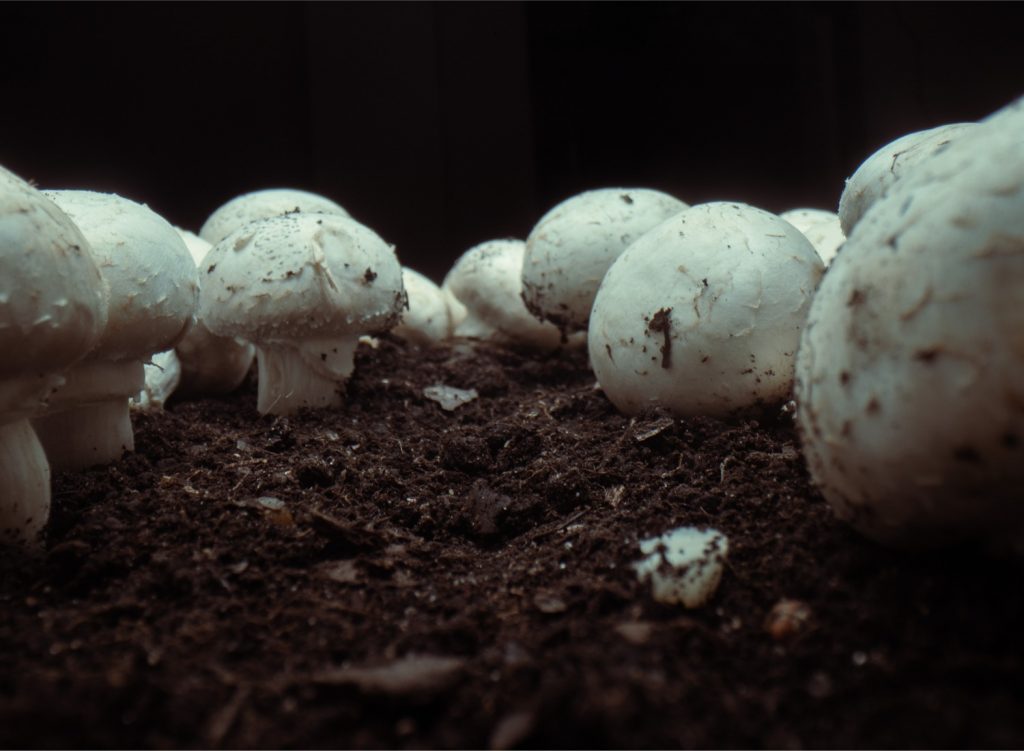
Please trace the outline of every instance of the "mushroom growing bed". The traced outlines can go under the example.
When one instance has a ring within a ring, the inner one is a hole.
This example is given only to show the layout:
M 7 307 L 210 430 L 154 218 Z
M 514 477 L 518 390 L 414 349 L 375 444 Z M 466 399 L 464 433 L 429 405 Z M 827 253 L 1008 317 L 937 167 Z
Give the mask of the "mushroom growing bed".
M 9 747 L 907 747 L 1024 746 L 1024 601 L 1019 597 L 1020 563 L 958 549 L 916 554 L 883 549 L 842 524 L 810 484 L 790 411 L 777 403 L 740 419 L 676 418 L 655 410 L 624 417 L 596 387 L 582 348 L 527 354 L 493 344 L 453 342 L 422 348 L 385 336 L 376 350 L 362 343 L 341 407 L 283 417 L 257 414 L 254 371 L 235 395 L 193 400 L 171 399 L 163 412 L 134 413 L 135 450 L 116 464 L 53 476 L 53 505 L 42 554 L 7 548 L 0 553 L 0 744 Z M 728 538 L 728 556 L 716 590 L 697 608 L 659 603 L 637 573 L 641 542 L 685 525 L 716 530 Z

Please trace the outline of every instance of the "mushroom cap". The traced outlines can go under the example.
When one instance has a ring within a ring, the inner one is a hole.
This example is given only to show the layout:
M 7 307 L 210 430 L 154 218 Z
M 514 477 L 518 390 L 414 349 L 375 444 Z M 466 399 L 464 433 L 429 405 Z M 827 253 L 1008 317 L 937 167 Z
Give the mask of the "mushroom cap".
M 827 267 L 839 250 L 845 239 L 840 223 L 838 215 L 831 211 L 809 208 L 800 208 L 783 212 L 780 217 L 789 222 L 808 238 Z
M 983 538 L 996 545 L 1020 545 L 1024 526 L 1024 464 L 1019 460 L 1024 439 L 1024 163 L 1024 99 L 973 127 L 893 186 L 860 220 L 816 292 L 798 353 L 796 393 L 798 422 L 810 475 L 838 516 L 875 540 L 901 546 L 924 547 L 965 538 Z
M 614 260 L 634 241 L 654 226 L 687 208 L 686 204 L 667 194 L 656 190 L 631 188 L 604 188 L 585 192 L 569 198 L 549 210 L 539 221 L 527 238 L 522 271 L 524 299 L 529 310 L 542 320 L 548 320 L 568 332 L 586 329 L 595 295 L 603 277 Z
M 75 190 L 56 190 L 45 192 L 76 224 L 88 240 L 110 292 L 109 318 L 99 343 L 89 359 L 127 360 L 145 358 L 154 353 L 172 348 L 192 325 L 197 299 L 197 272 L 188 249 L 173 226 L 146 206 L 114 194 Z
M 96 344 L 107 322 L 107 291 L 87 239 L 67 215 L 49 197 L 0 166 L 0 353 L 0 379 L 31 373 L 62 371 L 87 354 Z
M 297 213 L 249 223 L 215 245 L 205 259 L 201 273 L 199 318 L 216 335 L 240 337 L 257 344 L 268 341 L 339 337 L 387 330 L 397 323 L 406 303 L 401 267 L 393 249 L 373 231 L 354 220 L 336 215 Z
M 457 306 L 452 305 L 456 336 L 502 339 L 530 347 L 556 348 L 561 340 L 561 334 L 554 325 L 539 321 L 527 309 L 523 301 L 521 276 L 525 245 L 523 241 L 515 239 L 499 239 L 480 243 L 463 253 L 446 276 L 442 285 L 466 310 L 465 316 Z
M 588 333 L 588 348 L 593 369 L 604 392 L 620 411 L 630 414 L 658 404 L 681 416 L 729 414 L 733 411 L 786 398 L 792 385 L 794 355 L 813 292 L 823 270 L 823 263 L 808 240 L 789 223 L 772 214 L 744 204 L 718 202 L 694 206 L 665 221 L 631 245 L 611 266 L 596 296 Z
M 188 230 L 178 227 L 174 227 L 185 244 L 197 268 L 200 267 L 205 256 L 212 247 L 211 243 Z
M 320 213 L 348 217 L 349 213 L 334 201 L 315 193 L 296 189 L 278 188 L 260 190 L 237 196 L 216 209 L 208 218 L 200 230 L 199 236 L 212 244 L 216 244 L 233 232 L 249 222 L 281 215 L 297 213 Z
M 846 182 L 840 201 L 838 211 L 842 230 L 847 237 L 869 208 L 901 177 L 934 154 L 942 151 L 953 141 L 975 126 L 970 122 L 944 125 L 904 135 L 879 149 L 866 159 Z
M 403 311 L 400 323 L 392 330 L 393 334 L 410 340 L 415 343 L 426 344 L 443 340 L 449 337 L 453 331 L 448 299 L 439 286 L 426 276 L 408 267 L 403 267 L 402 271 L 403 285 L 408 297 L 408 310 Z

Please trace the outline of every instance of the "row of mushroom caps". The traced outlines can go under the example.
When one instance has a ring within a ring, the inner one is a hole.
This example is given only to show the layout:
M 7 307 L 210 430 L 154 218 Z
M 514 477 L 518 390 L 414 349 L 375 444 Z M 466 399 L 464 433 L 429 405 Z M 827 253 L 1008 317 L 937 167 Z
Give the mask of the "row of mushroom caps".
M 235 390 L 257 360 L 259 413 L 285 415 L 298 409 L 341 406 L 360 337 L 389 331 L 418 345 L 454 338 L 489 339 L 538 351 L 585 345 L 599 385 L 617 408 L 629 415 L 657 405 L 679 416 L 721 416 L 795 397 L 798 427 L 812 478 L 838 514 L 875 539 L 904 545 L 980 536 L 1002 546 L 1019 544 L 1021 464 L 1012 453 L 1020 441 L 1024 391 L 1020 385 L 1024 244 L 1024 108 L 1019 100 L 980 123 L 959 123 L 906 135 L 872 154 L 845 184 L 837 213 L 802 208 L 778 216 L 740 202 L 712 202 L 692 206 L 657 190 L 612 188 L 588 191 L 561 202 L 541 218 L 525 241 L 504 238 L 476 245 L 460 257 L 440 285 L 400 263 L 394 248 L 328 198 L 299 190 L 265 190 L 237 197 L 215 211 L 196 235 L 172 226 L 147 207 L 116 195 L 77 191 L 40 191 L 0 167 L 0 532 L 9 539 L 35 542 L 49 514 L 49 469 L 73 470 L 117 460 L 133 443 L 128 401 L 158 407 L 174 388 L 197 396 Z

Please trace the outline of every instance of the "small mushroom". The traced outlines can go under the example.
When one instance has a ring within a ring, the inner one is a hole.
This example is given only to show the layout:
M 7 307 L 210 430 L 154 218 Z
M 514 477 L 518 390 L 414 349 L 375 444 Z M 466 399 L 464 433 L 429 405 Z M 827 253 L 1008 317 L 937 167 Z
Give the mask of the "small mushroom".
M 260 190 L 237 196 L 215 210 L 200 229 L 199 236 L 211 244 L 216 244 L 237 229 L 252 221 L 288 214 L 303 213 L 321 213 L 349 217 L 349 213 L 342 207 L 330 199 L 315 193 L 296 189 L 279 188 Z
M 837 213 L 818 209 L 806 208 L 800 208 L 784 212 L 779 217 L 789 222 L 801 232 L 810 241 L 826 266 L 830 264 L 845 240 Z
M 248 223 L 214 246 L 206 257 L 201 281 L 199 317 L 215 335 L 245 339 L 256 346 L 258 369 L 258 409 L 261 414 L 287 415 L 303 407 L 339 406 L 342 402 L 341 390 L 354 367 L 354 354 L 360 335 L 388 330 L 397 323 L 406 304 L 401 268 L 393 249 L 371 230 L 352 219 L 334 215 L 298 213 Z
M 45 414 L 32 421 L 53 469 L 74 470 L 114 461 L 135 448 L 128 402 L 144 388 L 144 362 L 154 354 L 174 347 L 192 324 L 197 296 L 196 269 L 185 245 L 172 226 L 147 207 L 117 195 L 75 190 L 46 191 L 49 197 L 70 216 L 88 240 L 110 291 L 109 317 L 98 346 L 68 372 L 67 381 L 53 396 Z
M 605 273 L 614 261 L 630 244 L 656 225 L 687 208 L 686 204 L 667 194 L 651 189 L 606 188 L 584 192 L 559 203 L 542 217 L 527 238 L 522 266 L 523 298 L 527 307 L 538 319 L 551 322 L 567 333 L 586 330 L 594 298 Z
M 107 322 L 107 290 L 86 238 L 66 214 L 38 190 L 0 166 L 0 353 L 0 485 L 0 541 L 33 544 L 48 519 L 50 506 L 50 468 L 44 452 L 28 420 L 43 411 L 50 394 L 64 382 L 62 374 L 96 345 Z
M 452 316 L 448 296 L 432 280 L 411 268 L 403 267 L 402 271 L 403 285 L 408 297 L 408 309 L 402 313 L 401 322 L 391 330 L 393 334 L 418 345 L 426 345 L 444 340 L 452 335 Z
M 561 334 L 553 324 L 540 322 L 528 311 L 523 301 L 521 274 L 525 242 L 514 239 L 500 239 L 481 243 L 463 253 L 446 276 L 442 285 L 458 304 L 453 306 L 454 336 L 487 340 L 539 349 L 553 349 L 559 346 Z
M 1024 202 L 1024 103 L 1022 99 L 971 128 L 892 185 L 859 221 L 816 293 L 801 340 L 796 367 L 797 421 L 810 476 L 838 516 L 877 542 L 916 548 L 968 541 L 1024 551 L 1024 460 Z
M 631 415 L 649 406 L 662 406 L 679 416 L 707 415 L 720 416 L 759 404 L 784 400 L 792 386 L 794 354 L 815 286 L 823 270 L 822 261 L 808 240 L 789 223 L 772 214 L 744 204 L 718 202 L 691 207 L 664 222 L 631 245 L 611 266 L 595 298 L 588 334 L 590 361 L 602 389 L 619 410 Z
M 915 132 L 903 136 L 880 148 L 865 160 L 847 181 L 841 196 L 838 211 L 842 231 L 848 237 L 855 226 L 874 203 L 898 180 L 932 155 L 946 149 L 949 144 L 974 127 L 975 123 L 955 123 Z

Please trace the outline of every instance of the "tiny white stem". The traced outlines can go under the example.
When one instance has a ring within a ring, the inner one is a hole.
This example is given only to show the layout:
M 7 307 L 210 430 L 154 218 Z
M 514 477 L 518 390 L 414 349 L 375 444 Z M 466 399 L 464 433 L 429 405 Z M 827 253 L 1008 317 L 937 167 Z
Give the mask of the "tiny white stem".
M 12 542 L 32 547 L 37 541 L 40 533 L 48 520 L 51 500 L 50 481 L 50 468 L 44 451 L 27 418 L 0 425 L 0 541 L 7 543 Z
M 281 342 L 263 343 L 257 346 L 258 376 L 258 411 L 262 414 L 287 415 L 305 407 L 316 408 L 341 406 L 344 384 L 354 367 L 354 353 L 358 343 L 358 336 L 326 340 L 309 340 L 296 344 Z

